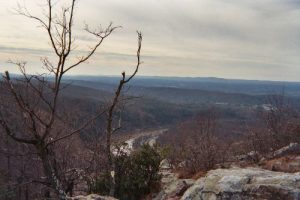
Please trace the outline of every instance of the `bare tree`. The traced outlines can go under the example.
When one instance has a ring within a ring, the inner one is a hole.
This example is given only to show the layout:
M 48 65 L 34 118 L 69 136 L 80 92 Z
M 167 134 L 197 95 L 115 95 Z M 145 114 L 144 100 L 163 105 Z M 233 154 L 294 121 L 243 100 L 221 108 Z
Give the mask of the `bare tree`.
M 247 124 L 247 129 L 249 133 L 247 136 L 246 141 L 247 151 L 252 151 L 253 154 L 251 159 L 255 162 L 259 162 L 260 158 L 264 157 L 278 149 L 292 142 L 297 142 L 298 140 L 296 132 L 298 125 L 298 115 L 289 99 L 284 95 L 283 91 L 282 94 L 269 95 L 267 99 L 268 104 L 263 105 L 260 110 L 255 110 L 254 116 L 255 116 L 254 120 Z
M 127 78 L 125 72 L 122 73 L 122 77 L 115 92 L 115 94 L 109 107 L 107 114 L 107 118 L 106 137 L 106 149 L 109 167 L 110 173 L 111 171 L 110 182 L 110 196 L 114 196 L 115 191 L 115 187 L 114 170 L 115 167 L 111 150 L 111 140 L 112 134 L 121 128 L 120 122 L 116 128 L 113 127 L 113 119 L 115 110 L 120 100 L 120 97 L 122 90 L 127 83 L 136 75 L 139 69 L 139 67 L 141 63 L 140 56 L 142 41 L 142 35 L 140 32 L 136 32 L 138 33 L 138 41 L 137 60 L 137 64 L 133 73 L 133 74 L 128 77 Z
M 216 113 L 213 109 L 209 109 L 209 110 L 200 114 L 195 118 L 179 125 L 174 131 L 169 133 L 170 135 L 166 135 L 168 141 L 171 145 L 172 149 L 170 156 L 171 163 L 185 175 L 190 175 L 196 173 L 200 171 L 204 171 L 209 170 L 213 168 L 218 164 L 223 164 L 227 159 L 227 152 L 229 145 L 227 141 L 223 141 L 218 137 L 216 133 L 218 126 L 217 118 Z
M 289 138 L 290 132 L 292 128 L 293 116 L 293 112 L 291 103 L 290 103 L 288 98 L 284 95 L 284 91 L 282 94 L 277 95 L 273 95 L 269 97 L 269 103 L 270 107 L 264 112 L 262 114 L 262 118 L 267 128 L 267 131 L 270 137 L 273 141 L 273 148 L 277 149 L 278 148 L 282 147 L 282 145 L 286 145 L 289 141 Z
M 59 109 L 59 99 L 61 91 L 64 87 L 62 83 L 63 76 L 69 71 L 90 59 L 108 36 L 118 28 L 110 23 L 106 28 L 97 30 L 92 30 L 86 25 L 85 31 L 95 37 L 97 41 L 88 51 L 86 55 L 78 57 L 76 61 L 73 61 L 71 52 L 74 52 L 74 38 L 73 34 L 74 14 L 76 0 L 71 1 L 70 7 L 63 8 L 60 14 L 56 15 L 54 11 L 54 4 L 52 0 L 46 0 L 47 4 L 47 13 L 45 19 L 32 15 L 24 6 L 17 9 L 18 14 L 38 22 L 45 31 L 48 36 L 53 51 L 57 59 L 53 61 L 46 57 L 42 58 L 43 67 L 48 71 L 44 74 L 30 75 L 26 72 L 26 62 L 11 62 L 19 67 L 21 74 L 21 78 L 12 78 L 8 71 L 4 73 L 1 90 L 6 100 L 1 102 L 0 117 L 0 126 L 5 134 L 16 142 L 33 148 L 42 164 L 43 172 L 47 179 L 40 181 L 55 190 L 59 199 L 67 199 L 66 190 L 62 185 L 62 182 L 57 164 L 57 157 L 54 151 L 55 145 L 60 141 L 79 133 L 95 120 L 105 113 L 108 113 L 107 138 L 107 148 L 110 148 L 110 142 L 111 134 L 115 131 L 112 127 L 112 118 L 114 110 L 119 98 L 120 93 L 124 85 L 130 81 L 137 72 L 140 64 L 140 52 L 142 37 L 138 32 L 139 46 L 137 55 L 138 63 L 135 72 L 128 78 L 125 77 L 125 72 L 122 73 L 122 78 L 113 101 L 109 109 L 105 109 L 99 112 L 92 117 L 81 124 L 76 126 L 71 125 L 65 121 Z M 109 152 L 109 157 L 111 161 L 111 155 Z

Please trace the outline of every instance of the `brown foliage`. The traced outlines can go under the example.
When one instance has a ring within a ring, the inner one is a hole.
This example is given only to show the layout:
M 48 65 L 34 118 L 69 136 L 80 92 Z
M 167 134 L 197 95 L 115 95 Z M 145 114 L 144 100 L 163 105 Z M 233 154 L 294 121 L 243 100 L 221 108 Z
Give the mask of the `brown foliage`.
M 184 123 L 179 125 L 174 132 L 170 133 L 165 137 L 168 137 L 170 141 L 169 143 L 172 149 L 169 158 L 172 164 L 176 169 L 181 171 L 186 174 L 194 174 L 200 171 L 204 171 L 209 170 L 216 167 L 217 164 L 223 164 L 227 160 L 227 156 L 229 145 L 220 139 L 216 134 L 217 123 L 216 114 L 213 110 L 208 110 L 195 118 L 194 120 L 190 121 Z
M 281 148 L 291 143 L 295 142 L 299 142 L 299 132 L 297 131 L 299 126 L 299 118 L 297 112 L 293 108 L 287 97 L 283 95 L 274 95 L 269 97 L 269 103 L 261 110 L 257 111 L 255 115 L 256 117 L 251 124 L 248 124 L 248 128 L 249 134 L 246 139 L 245 146 L 246 153 L 253 151 L 257 155 L 264 156 Z M 259 157 L 253 159 L 253 161 L 257 162 L 259 161 Z

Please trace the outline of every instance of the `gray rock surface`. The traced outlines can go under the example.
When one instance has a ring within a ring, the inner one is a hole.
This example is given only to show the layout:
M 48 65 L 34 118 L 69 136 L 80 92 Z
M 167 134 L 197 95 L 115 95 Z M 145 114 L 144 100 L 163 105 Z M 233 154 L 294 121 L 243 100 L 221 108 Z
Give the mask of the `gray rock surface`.
M 282 148 L 278 150 L 273 153 L 273 158 L 276 158 L 288 155 L 295 154 L 299 154 L 300 152 L 300 145 L 297 143 L 290 143 L 289 145 Z
M 195 181 L 191 179 L 180 179 L 178 178 L 178 174 L 172 172 L 171 167 L 168 161 L 167 160 L 163 160 L 160 167 L 161 167 L 161 171 L 160 172 L 162 176 L 161 185 L 162 186 L 161 191 L 152 198 L 152 200 L 179 200 L 180 198 L 187 189 L 191 186 L 192 186 Z
M 181 200 L 300 200 L 300 173 L 291 173 L 275 172 L 258 168 L 233 168 L 231 169 L 219 169 L 210 171 L 206 176 L 197 180 L 194 185 L 187 190 L 182 197 Z
M 189 179 L 179 179 L 177 176 L 177 174 L 175 174 L 169 171 L 166 171 L 162 172 L 162 174 L 163 178 L 162 179 L 162 190 L 152 199 L 155 200 L 162 200 L 179 199 L 188 188 L 193 185 L 194 181 L 195 180 Z

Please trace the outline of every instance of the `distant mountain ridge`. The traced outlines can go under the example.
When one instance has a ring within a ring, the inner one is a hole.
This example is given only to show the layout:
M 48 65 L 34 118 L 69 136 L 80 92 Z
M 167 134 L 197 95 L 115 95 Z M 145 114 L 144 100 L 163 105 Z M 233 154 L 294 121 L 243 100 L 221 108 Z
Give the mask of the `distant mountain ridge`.
M 129 83 L 130 87 L 157 88 L 172 88 L 183 89 L 198 90 L 213 91 L 227 93 L 238 93 L 252 95 L 257 95 L 284 94 L 288 96 L 296 97 L 300 97 L 300 82 L 291 82 L 269 81 L 244 80 L 234 79 L 227 79 L 211 77 L 185 78 L 187 77 L 152 77 L 138 76 Z M 70 81 L 77 85 L 83 84 L 85 86 L 100 89 L 104 87 L 110 88 L 118 83 L 121 77 L 115 76 L 68 76 L 64 81 Z
M 129 86 L 133 88 L 146 88 L 148 91 L 150 87 L 151 88 L 162 89 L 162 88 L 177 89 L 198 90 L 205 91 L 211 91 L 234 94 L 261 95 L 283 94 L 287 96 L 300 98 L 300 82 L 269 81 L 255 80 L 229 79 L 220 78 L 214 77 L 173 77 L 151 76 L 137 76 L 130 82 Z M 120 76 L 87 76 L 83 75 L 81 76 L 66 76 L 63 81 L 66 83 L 71 83 L 75 85 L 93 88 L 94 89 L 98 89 L 106 91 L 112 91 L 118 83 L 120 79 Z M 19 78 L 21 76 L 16 74 L 11 74 L 11 77 L 15 78 Z M 53 77 L 48 77 L 49 81 L 51 81 Z

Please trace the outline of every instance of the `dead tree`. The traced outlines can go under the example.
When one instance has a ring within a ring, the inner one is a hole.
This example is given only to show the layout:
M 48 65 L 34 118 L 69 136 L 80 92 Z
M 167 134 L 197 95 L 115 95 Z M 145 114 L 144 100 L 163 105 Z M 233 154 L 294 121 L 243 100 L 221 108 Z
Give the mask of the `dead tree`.
M 74 48 L 73 26 L 74 20 L 74 12 L 76 0 L 71 0 L 71 6 L 67 8 L 63 8 L 59 16 L 54 13 L 54 3 L 50 0 L 46 0 L 47 4 L 47 13 L 45 19 L 31 15 L 25 7 L 18 7 L 17 13 L 21 15 L 36 21 L 46 31 L 53 51 L 57 59 L 54 63 L 47 57 L 42 58 L 43 67 L 47 70 L 47 74 L 32 75 L 26 74 L 26 62 L 11 62 L 18 66 L 22 75 L 20 79 L 11 78 L 9 72 L 5 72 L 3 79 L 3 84 L 5 85 L 7 96 L 10 100 L 7 104 L 1 104 L 0 115 L 0 126 L 7 135 L 16 142 L 33 147 L 42 163 L 44 174 L 46 177 L 45 183 L 54 189 L 60 199 L 66 199 L 66 194 L 59 178 L 56 166 L 56 157 L 52 147 L 58 142 L 79 133 L 93 121 L 107 111 L 100 112 L 77 127 L 67 128 L 63 130 L 58 130 L 57 125 L 65 123 L 60 115 L 58 107 L 60 93 L 63 87 L 62 80 L 64 75 L 72 69 L 89 60 L 106 38 L 117 28 L 111 24 L 105 28 L 93 31 L 87 26 L 85 28 L 86 32 L 92 35 L 96 38 L 97 42 L 88 50 L 87 54 L 77 58 L 77 60 L 71 59 Z M 126 80 L 124 72 L 118 91 L 136 74 L 140 61 L 134 74 Z M 113 106 L 110 107 L 109 116 L 112 115 L 114 108 L 119 96 L 117 91 Z M 15 121 L 11 120 L 14 115 L 23 124 L 17 126 Z M 108 142 L 113 131 L 108 124 Z M 141 36 L 139 33 L 139 41 L 141 41 Z M 8 106 L 13 107 L 12 111 Z M 52 77 L 54 81 L 49 81 Z
M 122 77 L 115 92 L 115 94 L 109 107 L 107 114 L 106 138 L 106 150 L 109 168 L 108 172 L 111 174 L 110 179 L 110 193 L 109 191 L 110 196 L 114 196 L 115 192 L 114 166 L 113 155 L 112 156 L 111 145 L 111 140 L 112 134 L 121 128 L 121 124 L 119 122 L 118 127 L 114 128 L 113 125 L 113 119 L 115 110 L 120 100 L 120 96 L 124 87 L 137 73 L 139 69 L 139 67 L 141 63 L 140 56 L 142 41 L 142 34 L 139 32 L 137 32 L 138 36 L 138 43 L 137 56 L 137 64 L 133 73 L 133 74 L 128 77 L 127 78 L 125 72 L 122 73 Z
M 277 149 L 289 143 L 289 138 L 291 130 L 293 127 L 293 113 L 292 106 L 288 99 L 285 95 L 283 90 L 282 94 L 277 95 L 273 95 L 269 97 L 269 103 L 270 107 L 264 112 L 262 116 L 263 120 L 266 125 L 269 136 L 273 141 L 272 140 L 273 143 L 272 148 Z

